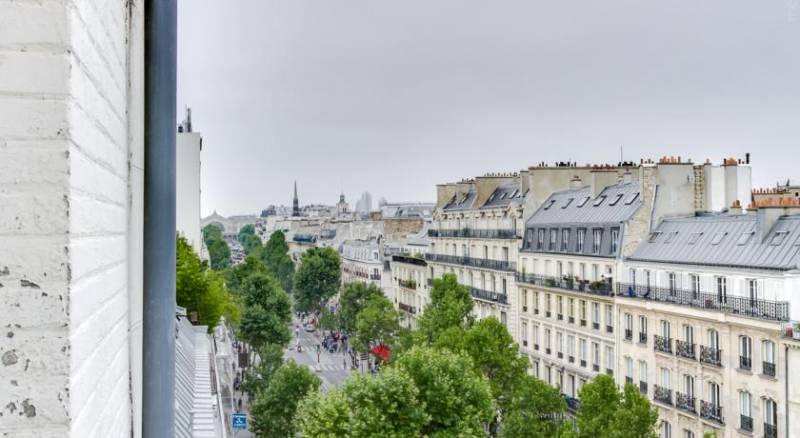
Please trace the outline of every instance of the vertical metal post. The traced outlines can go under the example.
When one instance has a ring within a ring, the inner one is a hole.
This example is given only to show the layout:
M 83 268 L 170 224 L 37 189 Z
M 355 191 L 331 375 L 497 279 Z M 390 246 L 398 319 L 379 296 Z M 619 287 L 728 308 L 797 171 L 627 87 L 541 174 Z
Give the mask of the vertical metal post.
M 145 115 L 144 224 L 144 284 L 143 325 L 143 438 L 170 437 L 175 436 L 175 348 L 176 326 L 175 266 L 176 246 L 175 180 L 176 176 L 176 45 L 177 9 L 176 0 L 145 0 Z

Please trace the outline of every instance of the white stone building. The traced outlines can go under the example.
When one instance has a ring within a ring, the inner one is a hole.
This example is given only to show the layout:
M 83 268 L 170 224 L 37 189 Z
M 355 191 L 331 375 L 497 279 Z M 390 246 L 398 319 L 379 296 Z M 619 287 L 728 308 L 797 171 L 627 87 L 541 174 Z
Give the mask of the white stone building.
M 374 285 L 380 288 L 382 285 L 382 281 L 384 266 L 382 252 L 379 239 L 370 239 L 366 240 L 345 240 L 340 249 L 342 276 L 342 283 L 360 282 Z
M 200 133 L 192 131 L 191 118 L 191 110 L 187 108 L 186 119 L 178 128 L 176 140 L 176 228 L 180 234 L 184 236 L 193 247 L 198 254 L 202 253 L 203 244 L 200 224 L 201 220 L 201 163 L 202 137 Z

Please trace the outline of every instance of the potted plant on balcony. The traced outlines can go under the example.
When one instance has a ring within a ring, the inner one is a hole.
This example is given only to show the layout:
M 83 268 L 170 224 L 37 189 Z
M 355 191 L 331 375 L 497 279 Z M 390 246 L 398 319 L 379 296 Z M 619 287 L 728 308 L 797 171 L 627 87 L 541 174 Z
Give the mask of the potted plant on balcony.
M 550 287 L 554 287 L 555 285 L 555 280 L 551 278 L 546 278 L 544 282 L 545 286 Z
M 599 280 L 596 281 L 591 281 L 593 282 L 589 283 L 589 287 L 590 291 L 595 292 L 602 291 L 606 289 L 605 286 L 606 282 Z
M 574 284 L 573 277 L 572 277 L 565 275 L 563 277 L 563 281 L 566 289 L 572 289 Z

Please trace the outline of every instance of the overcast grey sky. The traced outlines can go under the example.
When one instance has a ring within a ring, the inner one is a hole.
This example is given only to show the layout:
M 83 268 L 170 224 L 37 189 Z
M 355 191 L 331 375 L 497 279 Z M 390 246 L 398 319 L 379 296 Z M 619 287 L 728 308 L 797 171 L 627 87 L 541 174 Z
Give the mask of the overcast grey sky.
M 222 214 L 255 213 L 269 204 L 291 204 L 292 181 L 297 180 L 301 203 L 335 203 L 342 189 L 352 205 L 363 190 L 390 200 L 435 200 L 435 184 L 492 171 L 513 171 L 543 161 L 617 162 L 621 144 L 627 160 L 672 155 L 719 161 L 724 156 L 753 155 L 755 185 L 773 184 L 779 178 L 797 178 L 800 140 L 800 0 L 622 1 L 366 1 L 181 0 L 179 8 L 178 105 L 193 107 L 193 126 L 205 137 L 202 158 L 202 214 L 217 210 Z

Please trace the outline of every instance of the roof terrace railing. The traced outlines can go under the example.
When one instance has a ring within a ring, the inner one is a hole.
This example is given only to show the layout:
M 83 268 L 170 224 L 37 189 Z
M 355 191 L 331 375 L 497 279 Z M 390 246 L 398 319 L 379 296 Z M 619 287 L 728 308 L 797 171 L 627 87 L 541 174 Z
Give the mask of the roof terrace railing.
M 423 258 L 403 255 L 392 255 L 392 262 L 411 264 L 424 267 L 428 265 Z
M 517 238 L 516 231 L 513 229 L 482 229 L 463 228 L 459 229 L 428 229 L 428 237 L 461 238 L 471 238 L 494 239 L 513 239 Z
M 429 261 L 452 264 L 468 266 L 504 271 L 515 271 L 517 262 L 478 258 L 459 256 L 436 254 L 427 253 L 424 258 Z
M 487 301 L 496 302 L 503 304 L 508 304 L 507 295 L 500 293 L 472 287 L 471 289 L 471 293 L 473 297 L 479 299 Z
M 568 276 L 559 277 L 516 272 L 516 281 L 532 285 L 562 289 L 577 292 L 583 292 L 596 295 L 609 296 L 613 294 L 613 283 L 608 279 L 596 281 L 581 280 Z
M 632 298 L 644 299 L 724 312 L 751 317 L 780 321 L 789 321 L 789 302 L 764 299 L 755 299 L 747 297 L 724 295 L 688 289 L 650 286 L 624 283 L 617 283 L 617 295 Z

